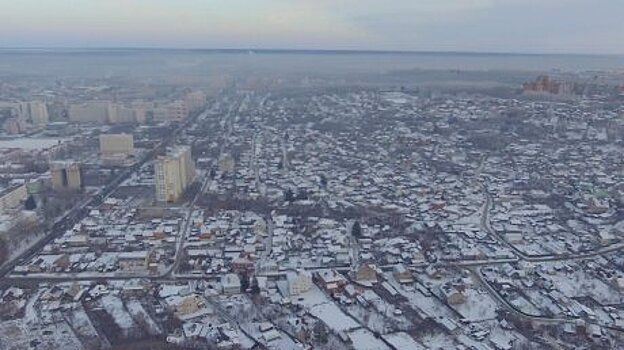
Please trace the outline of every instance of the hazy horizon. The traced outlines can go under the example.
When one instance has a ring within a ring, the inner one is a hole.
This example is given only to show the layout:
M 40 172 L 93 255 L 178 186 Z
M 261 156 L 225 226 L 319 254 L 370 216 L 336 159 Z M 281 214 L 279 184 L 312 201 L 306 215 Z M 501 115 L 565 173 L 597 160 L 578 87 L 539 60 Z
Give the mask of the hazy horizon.
M 336 76 L 347 74 L 384 74 L 401 71 L 422 70 L 504 71 L 547 72 L 556 70 L 568 72 L 597 71 L 624 71 L 622 56 L 589 54 L 525 54 L 503 53 L 360 51 L 315 50 L 199 49 L 127 48 L 47 48 L 27 49 L 0 49 L 0 77 L 21 74 L 43 76 L 57 75 L 62 76 L 137 76 L 161 76 L 169 73 L 194 75 L 209 72 L 226 72 L 238 74 L 268 74 L 275 77 L 284 74 L 330 74 Z
M 187 0 L 173 2 L 162 0 L 148 0 L 59 2 L 48 0 L 24 0 L 5 4 L 0 19 L 0 47 L 23 48 L 94 48 L 109 47 L 132 48 L 189 48 L 317 50 L 404 51 L 566 54 L 624 54 L 624 46 L 620 39 L 624 33 L 620 14 L 624 12 L 624 3 L 612 0 L 599 0 L 592 3 L 580 0 L 501 0 L 445 0 L 439 1 L 401 0 L 387 3 L 371 0 L 348 0 L 338 1 L 234 0 L 226 2 Z
M 435 54 L 456 55 L 479 55 L 522 56 L 568 56 L 623 57 L 624 53 L 598 53 L 564 52 L 520 51 L 498 51 L 445 50 L 403 50 L 381 49 L 317 48 L 260 47 L 233 47 L 229 48 L 217 47 L 179 47 L 157 46 L 67 46 L 0 46 L 0 51 L 13 51 L 34 52 L 38 51 L 47 52 L 88 51 L 94 52 L 99 51 L 163 51 L 223 53 L 242 53 L 246 54 L 263 53 L 325 53 L 330 54 L 335 53 L 356 54 L 360 53 L 369 54 L 404 54 L 408 55 L 412 54 L 421 55 Z

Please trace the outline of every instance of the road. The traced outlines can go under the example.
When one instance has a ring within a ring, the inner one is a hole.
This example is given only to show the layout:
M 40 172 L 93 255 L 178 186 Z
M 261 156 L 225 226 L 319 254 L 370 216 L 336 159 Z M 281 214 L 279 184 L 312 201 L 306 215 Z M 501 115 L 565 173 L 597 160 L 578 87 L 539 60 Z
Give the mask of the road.
M 106 272 L 102 273 L 98 272 L 47 272 L 43 273 L 32 273 L 24 275 L 18 274 L 9 275 L 0 280 L 0 282 L 5 282 L 10 285 L 11 282 L 35 282 L 35 283 L 79 281 L 122 281 L 136 279 L 143 279 L 155 282 L 178 282 L 182 280 L 197 280 L 216 279 L 220 278 L 224 274 L 216 272 L 211 274 L 201 273 L 173 273 L 168 275 L 160 274 L 152 274 L 145 272 L 136 273 L 114 272 Z M 305 267 L 305 270 L 312 272 L 320 270 L 332 269 L 342 272 L 349 272 L 351 269 L 350 265 L 322 265 L 324 266 Z M 261 277 L 275 277 L 275 273 L 257 272 L 256 276 Z M 295 270 L 283 270 L 276 273 L 284 276 L 289 271 Z
M 490 221 L 489 217 L 493 204 L 493 200 L 487 188 L 484 185 L 484 191 L 486 196 L 486 200 L 481 217 L 481 225 L 482 229 L 496 239 L 501 244 L 512 250 L 519 258 L 518 260 L 530 262 L 570 261 L 584 259 L 594 257 L 624 249 L 624 242 L 615 243 L 611 245 L 600 247 L 594 250 L 576 253 L 553 254 L 547 255 L 528 255 L 509 242 L 497 231 L 490 226 Z
M 531 315 L 522 312 L 517 309 L 506 300 L 485 278 L 480 271 L 476 268 L 469 268 L 469 270 L 472 274 L 486 290 L 493 299 L 497 301 L 499 305 L 503 306 L 506 310 L 515 314 L 523 318 L 528 319 L 542 323 L 551 324 L 559 324 L 567 322 L 574 322 L 575 319 L 562 318 Z
M 253 169 L 256 189 L 260 196 L 265 197 L 266 195 L 266 185 L 262 181 L 260 175 L 260 169 L 258 163 L 257 155 L 258 151 L 257 149 L 258 137 L 258 133 L 254 133 L 252 141 L 252 158 L 250 162 L 251 164 L 251 169 Z
M 53 225 L 49 229 L 49 233 L 40 239 L 28 249 L 21 254 L 10 261 L 6 262 L 0 269 L 0 279 L 5 276 L 23 261 L 27 261 L 34 256 L 46 245 L 64 234 L 70 228 L 87 216 L 90 207 L 97 207 L 127 179 L 139 170 L 145 163 L 154 158 L 158 150 L 169 145 L 175 140 L 179 133 L 190 125 L 201 115 L 206 114 L 204 112 L 190 117 L 177 128 L 166 138 L 162 140 L 153 148 L 149 151 L 137 162 L 124 170 L 108 184 L 94 195 L 87 198 L 73 207 L 72 209 L 56 220 Z
M 184 245 L 192 227 L 191 220 L 196 209 L 196 202 L 206 190 L 210 184 L 210 177 L 204 175 L 200 189 L 187 206 L 187 210 L 184 222 L 177 240 L 174 261 L 164 272 L 156 275 L 146 273 L 128 274 L 122 273 L 74 274 L 56 273 L 34 274 L 26 276 L 11 276 L 13 280 L 48 281 L 73 280 L 90 280 L 114 279 L 125 280 L 139 278 L 174 280 L 180 278 L 198 279 L 208 277 L 204 275 L 191 275 L 177 274 L 177 270 L 182 262 Z M 144 164 L 155 156 L 157 150 L 168 145 L 174 141 L 178 135 L 182 131 L 196 120 L 207 113 L 206 111 L 182 123 L 168 138 L 163 140 L 149 152 L 138 162 L 130 168 L 126 170 L 108 185 L 97 195 L 80 204 L 78 215 L 76 210 L 72 210 L 58 220 L 58 225 L 54 231 L 32 247 L 24 254 L 14 260 L 3 269 L 0 277 L 4 277 L 21 261 L 28 259 L 39 252 L 43 247 L 57 237 L 61 236 L 68 229 L 85 217 L 88 212 L 87 207 L 99 205 L 109 195 L 126 179 L 141 168 Z M 219 157 L 225 152 L 227 143 L 233 132 L 232 119 L 235 114 L 239 112 L 244 98 L 243 95 L 228 111 L 222 121 L 226 129 L 224 140 L 221 144 Z M 269 241 L 271 243 L 272 222 L 268 219 Z
M 353 226 L 355 223 L 354 221 L 351 225 L 347 225 L 347 233 L 349 236 L 349 242 L 350 254 L 352 270 L 355 271 L 360 263 L 360 250 L 359 243 L 357 239 L 353 234 Z
M 258 273 L 266 273 L 267 271 L 266 266 L 266 262 L 270 255 L 272 251 L 273 244 L 274 226 L 274 222 L 270 216 L 266 218 L 267 236 L 264 241 L 265 249 L 262 253 L 258 261 L 257 270 Z
M 62 234 L 87 215 L 89 208 L 97 206 L 148 161 L 153 158 L 157 151 L 175 141 L 176 137 L 198 117 L 198 115 L 179 126 L 174 133 L 162 141 L 133 166 L 125 170 L 95 195 L 78 204 L 55 222 L 49 234 L 23 254 L 0 269 L 0 277 L 5 283 L 16 282 L 32 282 L 89 281 L 148 279 L 152 281 L 173 282 L 183 279 L 192 280 L 196 279 L 217 278 L 217 275 L 194 274 L 179 274 L 178 270 L 182 262 L 184 245 L 190 233 L 193 214 L 197 209 L 196 204 L 201 195 L 210 186 L 210 179 L 207 175 L 202 179 L 201 190 L 196 193 L 188 205 L 185 220 L 176 243 L 174 262 L 163 273 L 156 275 L 144 273 L 130 274 L 113 273 L 85 274 L 55 273 L 35 274 L 24 276 L 6 276 L 19 262 L 36 254 L 48 243 Z M 522 262 L 531 262 L 572 261 L 624 250 L 624 242 L 618 243 L 582 253 L 535 256 L 528 255 L 506 240 L 504 236 L 491 227 L 490 217 L 494 202 L 486 184 L 484 184 L 485 202 L 483 206 L 480 221 L 482 229 L 493 237 L 502 245 L 514 252 L 515 258 L 454 261 L 436 264 L 440 266 L 467 268 L 490 295 L 495 300 L 507 310 L 525 319 L 546 324 L 560 324 L 564 322 L 574 322 L 576 318 L 562 317 L 551 317 L 526 314 L 519 310 L 502 296 L 480 271 L 481 266 Z M 242 99 L 232 104 L 222 120 L 225 132 L 219 150 L 219 159 L 225 153 L 233 132 L 232 117 L 241 111 Z M 266 248 L 259 259 L 258 272 L 262 273 L 272 249 L 274 226 L 273 219 L 267 217 L 267 229 Z M 253 158 L 252 163 L 257 188 L 262 195 L 260 188 L 262 184 L 256 153 L 257 141 L 257 134 L 253 134 L 252 147 Z M 350 234 L 351 262 L 357 266 L 359 255 L 358 241 Z M 281 141 L 284 171 L 287 171 L 288 165 L 285 141 L 283 137 Z M 483 168 L 485 161 L 478 168 L 479 173 Z M 374 215 L 382 215 L 382 213 L 370 211 Z
M 280 136 L 281 141 L 282 159 L 282 168 L 286 173 L 288 170 L 289 164 L 288 160 L 287 143 L 286 139 L 284 135 Z
M 258 347 L 262 349 L 267 349 L 260 340 L 256 338 L 250 333 L 241 326 L 239 321 L 237 320 L 231 315 L 222 307 L 220 302 L 215 300 L 211 295 L 205 294 L 204 295 L 209 305 L 211 305 L 218 314 L 222 318 L 227 321 L 230 326 L 235 329 L 239 329 L 244 335 L 255 342 Z
M 206 190 L 210 184 L 210 178 L 208 174 L 204 174 L 201 186 L 199 191 L 197 191 L 188 206 L 187 212 L 183 228 L 180 231 L 181 233 L 177 242 L 174 260 L 174 263 L 162 274 L 158 277 L 167 277 L 172 276 L 177 277 L 176 273 L 179 267 L 182 262 L 184 245 L 191 229 L 191 221 L 193 214 L 197 208 L 196 207 L 196 203 L 201 196 Z M 228 111 L 222 121 L 223 124 L 227 126 L 227 133 L 226 131 L 224 142 L 221 143 L 219 155 L 218 159 L 220 159 L 225 150 L 225 147 L 232 134 L 232 119 L 234 112 L 233 105 Z M 242 98 L 238 102 L 236 110 L 238 112 L 242 103 Z
M 204 192 L 210 181 L 210 177 L 205 175 L 202 184 L 199 191 L 195 194 L 187 209 L 187 213 L 184 224 L 178 239 L 175 253 L 174 262 L 160 277 L 167 277 L 176 272 L 180 265 L 182 261 L 183 254 L 180 253 L 183 251 L 183 246 L 188 236 L 191 229 L 191 221 L 193 214 L 196 209 L 195 205 L 197 201 Z
M 509 259 L 515 262 L 523 261 L 536 263 L 543 262 L 560 262 L 571 261 L 590 258 L 613 252 L 619 251 L 624 249 L 624 242 L 616 243 L 609 246 L 601 247 L 592 251 L 570 254 L 558 254 L 538 256 L 531 256 L 526 254 L 513 245 L 508 242 L 495 230 L 491 228 L 489 216 L 493 205 L 493 200 L 486 186 L 483 186 L 486 197 L 486 203 L 483 208 L 481 219 L 481 226 L 483 230 L 499 241 L 499 243 L 513 250 L 518 257 L 517 259 Z M 500 294 L 498 290 L 491 285 L 480 270 L 479 266 L 485 266 L 503 262 L 505 260 L 492 262 L 486 260 L 479 262 L 476 261 L 472 264 L 459 262 L 454 265 L 465 267 L 471 272 L 485 289 L 489 295 L 508 311 L 513 313 L 522 318 L 537 322 L 544 324 L 558 324 L 575 322 L 578 318 L 568 317 L 552 317 L 537 315 L 530 315 L 519 310 Z M 624 331 L 611 326 L 598 324 L 602 327 L 605 326 L 613 330 Z M 586 321 L 591 324 L 596 322 Z
M 574 323 L 580 318 L 568 317 L 554 317 L 538 315 L 533 315 L 525 313 L 519 310 L 506 299 L 490 284 L 482 273 L 475 268 L 471 268 L 470 270 L 473 275 L 492 297 L 496 300 L 499 305 L 503 306 L 505 310 L 512 313 L 521 318 L 530 320 L 535 323 L 553 325 L 560 325 L 563 323 Z M 595 321 L 584 319 L 586 324 L 592 324 L 619 332 L 624 332 L 624 329 L 619 328 L 611 325 L 601 324 Z

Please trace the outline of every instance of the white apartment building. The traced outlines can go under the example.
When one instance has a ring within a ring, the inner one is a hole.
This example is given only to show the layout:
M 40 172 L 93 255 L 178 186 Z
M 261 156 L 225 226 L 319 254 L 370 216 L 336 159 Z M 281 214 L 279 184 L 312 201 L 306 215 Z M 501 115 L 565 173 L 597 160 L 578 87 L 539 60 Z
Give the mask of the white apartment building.
M 195 176 L 195 167 L 191 155 L 191 150 L 190 146 L 179 146 L 168 151 L 167 155 L 158 157 L 155 162 L 155 174 L 156 196 L 157 201 L 162 202 L 174 202 L 178 200 L 188 186 L 193 180 Z

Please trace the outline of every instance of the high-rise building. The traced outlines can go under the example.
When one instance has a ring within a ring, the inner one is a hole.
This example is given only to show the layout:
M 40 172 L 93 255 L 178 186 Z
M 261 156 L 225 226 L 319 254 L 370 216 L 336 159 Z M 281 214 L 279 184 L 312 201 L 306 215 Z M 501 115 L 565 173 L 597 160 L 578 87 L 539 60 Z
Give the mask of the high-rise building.
M 26 184 L 22 184 L 5 190 L 0 192 L 0 214 L 2 212 L 20 207 L 26 200 L 28 196 L 28 193 Z
M 541 75 L 536 80 L 523 84 L 524 91 L 531 93 L 545 93 L 559 95 L 569 95 L 574 94 L 577 85 L 573 82 L 561 81 L 556 81 L 552 79 L 546 75 Z
M 16 118 L 9 118 L 4 121 L 3 125 L 3 129 L 9 134 L 19 134 L 21 131 L 21 127 L 18 119 Z
M 206 94 L 200 91 L 196 91 L 188 93 L 184 96 L 184 101 L 189 111 L 194 112 L 200 110 L 205 107 L 207 98 Z
M 148 120 L 148 114 L 153 116 L 154 104 L 150 102 L 140 101 L 135 101 L 131 103 L 131 108 L 133 109 L 134 113 L 135 122 L 139 124 L 145 124 Z
M 101 134 L 99 138 L 101 158 L 101 164 L 104 166 L 126 166 L 133 163 L 134 147 L 133 135 L 129 134 Z
M 181 100 L 178 100 L 173 102 L 168 105 L 169 115 L 170 113 L 170 119 L 176 121 L 182 121 L 188 116 L 189 112 L 188 108 L 185 102 Z
M 79 190 L 82 184 L 81 181 L 80 167 L 77 163 L 70 161 L 56 161 L 51 163 L 50 164 L 50 170 L 52 181 L 52 189 L 55 191 L 68 191 Z
M 168 150 L 167 155 L 158 157 L 155 162 L 155 174 L 156 196 L 157 201 L 164 202 L 174 202 L 178 200 L 188 186 L 193 180 L 195 176 L 195 167 L 191 155 L 191 148 L 188 146 L 181 146 Z
M 132 134 L 102 134 L 99 136 L 100 152 L 103 156 L 125 156 L 125 157 L 133 155 L 134 151 L 134 142 Z
M 30 102 L 23 102 L 19 104 L 19 116 L 22 121 L 28 124 L 40 126 L 46 126 L 49 122 L 49 116 L 47 106 L 44 102 L 38 101 L 32 101 Z
M 189 111 L 185 101 L 181 100 L 177 100 L 164 105 L 162 105 L 153 109 L 154 120 L 159 121 L 181 121 L 187 118 Z
M 93 101 L 80 104 L 70 105 L 68 112 L 70 121 L 81 123 L 96 123 L 100 124 L 109 122 L 111 120 L 116 120 L 117 118 L 113 103 L 109 101 Z

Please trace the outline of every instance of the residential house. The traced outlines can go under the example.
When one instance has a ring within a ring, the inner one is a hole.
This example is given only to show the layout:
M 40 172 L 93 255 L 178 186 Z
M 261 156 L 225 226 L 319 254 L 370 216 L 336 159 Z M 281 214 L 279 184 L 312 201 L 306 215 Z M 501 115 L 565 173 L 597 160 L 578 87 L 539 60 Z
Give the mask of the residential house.
M 233 273 L 230 273 L 225 275 L 221 278 L 221 282 L 223 293 L 227 295 L 238 294 L 241 292 L 241 283 L 240 279 L 238 275 Z
M 301 271 L 288 273 L 287 278 L 289 294 L 292 296 L 301 294 L 306 292 L 311 289 L 312 285 L 312 276 L 310 272 L 305 271 Z

